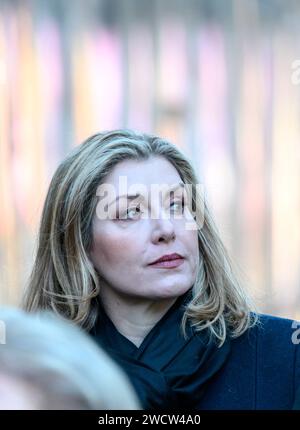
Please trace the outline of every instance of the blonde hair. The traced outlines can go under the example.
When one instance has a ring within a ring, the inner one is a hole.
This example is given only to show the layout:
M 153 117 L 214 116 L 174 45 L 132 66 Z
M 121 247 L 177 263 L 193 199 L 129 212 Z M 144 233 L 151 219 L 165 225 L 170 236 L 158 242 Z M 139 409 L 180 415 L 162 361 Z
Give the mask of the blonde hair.
M 97 203 L 96 190 L 116 164 L 124 160 L 146 160 L 153 156 L 162 156 L 175 167 L 183 182 L 192 185 L 192 206 L 198 220 L 202 220 L 202 225 L 198 230 L 198 237 L 200 256 L 198 276 L 193 286 L 193 298 L 187 305 L 182 322 L 183 330 L 188 319 L 197 330 L 209 329 L 212 336 L 219 340 L 220 347 L 224 342 L 229 328 L 232 337 L 238 337 L 256 322 L 256 314 L 250 311 L 253 305 L 234 274 L 228 253 L 223 245 L 208 209 L 206 202 L 202 202 L 196 187 L 197 177 L 191 164 L 184 154 L 174 145 L 159 137 L 127 130 L 117 130 L 93 135 L 76 148 L 59 166 L 52 179 L 43 210 L 40 227 L 37 252 L 27 291 L 24 298 L 24 308 L 30 311 L 41 308 L 49 308 L 89 330 L 95 323 L 98 311 L 97 298 L 101 287 L 97 273 L 88 256 L 92 238 L 91 227 Z M 196 213 L 204 207 L 204 214 Z
M 56 316 L 51 312 L 45 311 L 29 314 L 18 309 L 10 308 L 0 308 L 0 319 L 5 329 L 6 344 L 0 345 L 0 376 L 4 375 L 27 385 L 32 388 L 38 398 L 37 409 L 137 409 L 141 407 L 134 389 L 122 369 L 82 330 L 71 322 Z

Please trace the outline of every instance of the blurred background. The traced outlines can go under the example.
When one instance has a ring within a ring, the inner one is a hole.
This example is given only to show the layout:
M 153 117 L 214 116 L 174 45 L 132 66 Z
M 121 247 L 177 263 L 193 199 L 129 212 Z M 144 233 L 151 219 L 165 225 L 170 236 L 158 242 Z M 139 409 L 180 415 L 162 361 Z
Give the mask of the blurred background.
M 15 0 L 0 0 L 0 304 L 16 304 L 28 277 L 33 259 L 40 215 L 48 186 L 55 169 L 70 150 L 95 132 L 125 127 L 158 134 L 171 140 L 190 157 L 205 188 L 206 198 L 213 212 L 223 240 L 240 271 L 244 285 L 254 297 L 259 310 L 300 320 L 300 72 L 297 78 L 300 55 L 300 0 Z

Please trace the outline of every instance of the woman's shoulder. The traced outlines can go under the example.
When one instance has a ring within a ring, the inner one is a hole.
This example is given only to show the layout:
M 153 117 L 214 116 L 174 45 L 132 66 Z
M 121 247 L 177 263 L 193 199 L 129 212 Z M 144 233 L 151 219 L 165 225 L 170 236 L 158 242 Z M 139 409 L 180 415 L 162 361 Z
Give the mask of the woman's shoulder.
M 277 316 L 269 314 L 259 313 L 252 315 L 256 317 L 257 322 L 241 336 L 233 341 L 233 346 L 236 342 L 237 349 L 247 351 L 252 350 L 256 357 L 257 363 L 261 362 L 268 366 L 280 366 L 294 368 L 295 372 L 298 373 L 297 377 L 300 382 L 300 322 L 292 319 Z
M 262 337 L 267 337 L 271 342 L 272 339 L 278 343 L 279 342 L 285 343 L 287 342 L 293 345 L 297 344 L 297 339 L 300 344 L 300 322 L 289 318 L 280 317 L 274 315 L 261 313 L 253 314 L 252 315 L 257 317 L 257 321 L 253 328 L 256 328 L 256 332 L 257 336 Z
M 258 322 L 238 337 L 230 339 L 231 350 L 229 357 L 219 375 L 212 384 L 203 403 L 203 409 L 291 409 L 295 401 L 295 394 L 300 384 L 300 323 L 291 319 L 262 313 L 253 315 Z
M 296 344 L 300 344 L 300 322 L 292 319 L 263 313 L 252 313 L 251 316 L 253 321 L 255 321 L 251 327 L 241 336 L 240 335 L 242 341 L 255 339 L 256 342 L 263 341 L 266 346 L 270 344 L 276 344 L 279 348 L 281 344 L 282 346 L 294 348 Z
M 289 325 L 296 321 L 290 318 L 277 316 L 275 315 L 264 313 L 252 313 L 252 315 L 257 315 L 259 320 L 264 323 L 273 324 Z M 298 323 L 300 323 L 299 320 Z

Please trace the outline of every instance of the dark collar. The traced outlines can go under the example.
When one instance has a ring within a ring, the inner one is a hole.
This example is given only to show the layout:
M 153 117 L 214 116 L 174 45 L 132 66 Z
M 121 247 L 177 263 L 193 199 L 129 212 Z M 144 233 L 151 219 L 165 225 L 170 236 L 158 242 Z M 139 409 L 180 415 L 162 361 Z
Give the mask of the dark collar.
M 112 356 L 127 373 L 141 398 L 145 408 L 173 407 L 190 407 L 195 408 L 199 407 L 206 385 L 213 376 L 219 371 L 226 361 L 230 351 L 230 342 L 229 337 L 220 349 L 214 340 L 210 338 L 208 329 L 198 332 L 187 322 L 187 337 L 185 338 L 181 330 L 181 322 L 185 308 L 192 297 L 192 290 L 179 297 L 167 312 L 150 331 L 138 348 L 117 330 L 101 306 L 98 320 L 91 333 L 99 344 Z

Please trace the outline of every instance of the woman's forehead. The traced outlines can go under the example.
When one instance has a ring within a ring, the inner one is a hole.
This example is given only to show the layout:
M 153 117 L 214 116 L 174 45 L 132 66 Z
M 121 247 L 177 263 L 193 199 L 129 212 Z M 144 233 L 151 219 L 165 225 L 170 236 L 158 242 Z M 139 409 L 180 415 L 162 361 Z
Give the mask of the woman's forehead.
M 112 184 L 118 189 L 121 185 L 121 179 L 126 178 L 128 186 L 134 186 L 134 184 L 142 184 L 145 186 L 150 188 L 154 184 L 168 184 L 171 186 L 181 181 L 180 176 L 176 169 L 169 161 L 162 157 L 152 157 L 147 160 L 124 160 L 117 164 L 106 178 L 105 182 Z

